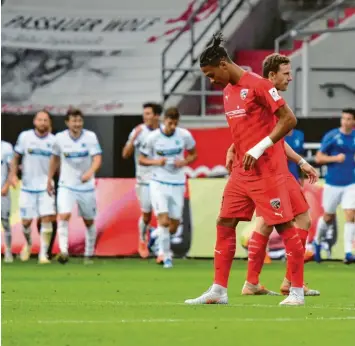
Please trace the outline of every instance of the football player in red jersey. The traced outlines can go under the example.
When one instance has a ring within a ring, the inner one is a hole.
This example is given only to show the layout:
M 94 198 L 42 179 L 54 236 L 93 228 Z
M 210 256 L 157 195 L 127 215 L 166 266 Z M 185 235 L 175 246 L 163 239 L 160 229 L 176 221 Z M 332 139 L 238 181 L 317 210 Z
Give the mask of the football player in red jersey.
M 235 255 L 236 239 L 235 229 L 239 221 L 250 221 L 255 209 L 259 215 L 263 217 L 267 225 L 274 226 L 280 234 L 285 244 L 286 253 L 291 269 L 291 283 L 290 294 L 280 305 L 304 305 L 303 279 L 304 265 L 303 258 L 304 252 L 301 240 L 296 229 L 293 225 L 293 211 L 287 187 L 287 160 L 282 139 L 297 123 L 296 117 L 270 81 L 255 74 L 246 71 L 232 62 L 225 49 L 221 46 L 222 36 L 218 35 L 213 38 L 213 43 L 200 55 L 200 66 L 203 73 L 215 84 L 224 86 L 223 95 L 225 112 L 232 135 L 235 151 L 235 157 L 232 173 L 227 183 L 223 194 L 220 213 L 217 222 L 217 240 L 215 248 L 215 259 L 214 263 L 215 271 L 214 282 L 210 289 L 198 298 L 185 300 L 186 304 L 228 304 L 227 289 L 231 266 Z
M 242 295 L 264 295 L 275 293 L 268 290 L 259 284 L 259 276 L 263 265 L 269 238 L 274 228 L 267 225 L 262 217 L 258 217 L 256 229 L 253 233 L 249 243 L 252 249 L 249 253 L 247 279 L 242 290 Z M 308 232 L 311 225 L 311 219 L 309 213 L 309 206 L 306 200 L 300 185 L 288 170 L 286 179 L 295 220 L 295 224 L 305 250 L 306 241 L 308 236 Z M 275 53 L 266 57 L 263 63 L 263 76 L 271 81 L 278 91 L 286 91 L 289 83 L 292 81 L 291 63 L 288 57 Z M 318 179 L 318 175 L 315 169 L 299 155 L 284 141 L 286 155 L 288 159 L 297 163 L 301 169 L 309 178 L 309 183 L 315 183 Z M 285 295 L 289 294 L 291 283 L 291 268 L 288 261 L 287 264 L 286 274 L 281 286 L 281 293 Z M 234 159 L 234 145 L 232 144 L 227 153 L 227 166 L 231 165 Z M 304 284 L 304 294 L 308 296 L 316 296 L 320 295 L 320 291 L 310 289 Z

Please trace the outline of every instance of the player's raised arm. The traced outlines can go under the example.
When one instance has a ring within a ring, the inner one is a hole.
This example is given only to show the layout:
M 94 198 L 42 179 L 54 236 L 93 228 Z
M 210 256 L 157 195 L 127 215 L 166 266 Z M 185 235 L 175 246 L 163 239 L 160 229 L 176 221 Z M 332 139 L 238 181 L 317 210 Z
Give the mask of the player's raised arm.
M 132 156 L 133 153 L 138 141 L 139 135 L 141 134 L 143 127 L 142 125 L 139 125 L 132 130 L 124 147 L 122 151 L 122 157 L 125 159 L 127 159 Z

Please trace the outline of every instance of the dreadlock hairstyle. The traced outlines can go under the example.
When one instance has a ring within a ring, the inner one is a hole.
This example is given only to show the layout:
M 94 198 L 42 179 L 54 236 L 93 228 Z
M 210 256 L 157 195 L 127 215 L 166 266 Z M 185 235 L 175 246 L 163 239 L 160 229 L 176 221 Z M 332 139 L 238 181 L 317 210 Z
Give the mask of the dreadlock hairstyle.
M 200 67 L 203 67 L 208 65 L 213 66 L 218 66 L 221 60 L 225 60 L 228 62 L 232 62 L 232 61 L 224 47 L 221 46 L 222 42 L 224 42 L 224 38 L 221 32 L 214 35 L 213 34 L 212 44 L 206 48 L 202 54 L 200 56 Z

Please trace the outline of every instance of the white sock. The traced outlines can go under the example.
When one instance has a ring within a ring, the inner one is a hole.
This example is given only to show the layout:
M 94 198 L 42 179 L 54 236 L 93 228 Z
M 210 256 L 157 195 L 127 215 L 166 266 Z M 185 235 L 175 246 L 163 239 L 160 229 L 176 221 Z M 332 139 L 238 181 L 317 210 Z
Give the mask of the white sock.
M 290 294 L 294 293 L 296 295 L 299 297 L 303 298 L 304 300 L 304 291 L 303 287 L 301 288 L 298 287 L 294 288 L 296 287 L 291 287 L 290 290 Z
M 60 220 L 58 223 L 58 228 L 57 233 L 58 231 L 59 244 L 60 252 L 65 255 L 68 255 L 68 221 L 66 221 Z
M 319 245 L 321 241 L 322 236 L 324 236 L 325 235 L 328 228 L 328 226 L 326 222 L 325 222 L 323 217 L 320 217 L 317 224 L 316 233 L 314 239 L 315 243 Z
M 27 227 L 22 226 L 24 236 L 25 236 L 26 241 L 29 246 L 33 245 L 32 244 L 31 231 L 31 226 Z
M 212 291 L 216 292 L 217 293 L 222 294 L 227 293 L 227 288 L 222 286 L 218 284 L 213 284 L 212 287 Z
M 163 255 L 164 259 L 164 261 L 168 259 L 171 259 L 170 242 L 170 234 L 169 229 L 170 228 L 166 227 L 159 226 L 159 239 L 158 237 L 159 245 L 159 252 Z
M 85 257 L 92 257 L 94 254 L 96 239 L 96 228 L 95 224 L 93 224 L 89 227 L 87 227 L 86 235 L 85 240 Z
M 353 242 L 355 238 L 355 223 L 350 222 L 346 222 L 344 228 L 344 249 L 345 253 L 352 253 L 353 246 Z
M 146 237 L 146 233 L 149 226 L 149 224 L 145 224 L 142 215 L 139 219 L 138 223 L 139 235 L 139 239 L 142 241 L 144 241 Z
M 9 251 L 11 254 L 12 242 L 12 236 L 10 226 L 9 219 L 2 219 L 1 221 L 4 229 L 6 251 Z
M 49 246 L 51 238 L 52 232 L 53 232 L 52 223 L 50 222 L 43 222 L 42 224 L 41 222 L 40 239 L 40 251 L 39 255 L 41 258 L 46 257 L 47 257 L 47 253 Z

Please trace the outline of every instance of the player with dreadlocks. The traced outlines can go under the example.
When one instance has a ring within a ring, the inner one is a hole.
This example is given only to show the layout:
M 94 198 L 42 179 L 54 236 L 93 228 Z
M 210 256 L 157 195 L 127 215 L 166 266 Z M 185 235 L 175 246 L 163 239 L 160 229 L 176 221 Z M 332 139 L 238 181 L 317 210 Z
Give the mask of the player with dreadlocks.
M 202 71 L 212 83 L 224 86 L 223 94 L 225 113 L 232 135 L 235 151 L 235 158 L 232 172 L 224 190 L 220 212 L 217 222 L 217 239 L 215 249 L 214 274 L 214 281 L 209 290 L 196 299 L 185 300 L 187 304 L 228 304 L 227 286 L 236 246 L 236 227 L 240 221 L 250 221 L 255 209 L 259 215 L 263 217 L 267 225 L 274 226 L 281 236 L 284 242 L 288 260 L 292 271 L 290 294 L 280 305 L 304 305 L 303 276 L 304 272 L 303 251 L 301 240 L 292 223 L 293 214 L 286 182 L 286 175 L 288 171 L 286 158 L 282 140 L 297 123 L 296 117 L 270 81 L 255 74 L 245 71 L 239 66 L 233 63 L 227 52 L 221 45 L 223 39 L 222 34 L 214 35 L 212 45 L 206 48 L 200 57 L 200 66 Z M 249 246 L 249 251 L 253 252 L 253 246 Z

